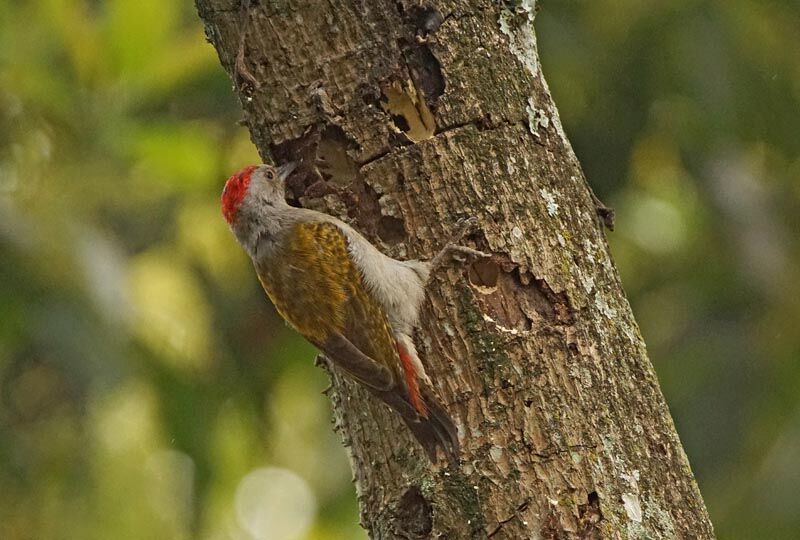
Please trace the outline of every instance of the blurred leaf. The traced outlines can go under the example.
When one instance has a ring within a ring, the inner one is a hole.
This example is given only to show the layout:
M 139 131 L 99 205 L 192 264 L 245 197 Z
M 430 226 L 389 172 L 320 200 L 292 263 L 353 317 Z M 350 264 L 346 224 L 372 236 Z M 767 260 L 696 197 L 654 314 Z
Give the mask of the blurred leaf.
M 156 249 L 144 253 L 133 259 L 129 276 L 132 301 L 135 309 L 133 328 L 160 358 L 168 361 L 175 367 L 190 373 L 206 371 L 211 357 L 211 316 L 201 288 L 194 276 L 167 251 Z
M 172 188 L 191 189 L 207 188 L 218 179 L 213 175 L 214 167 L 218 160 L 218 142 L 215 133 L 215 126 L 201 123 L 193 124 L 187 123 L 183 125 L 152 125 L 142 128 L 131 134 L 135 145 L 135 152 L 138 159 L 138 166 L 145 172 L 152 175 L 153 188 L 160 183 Z

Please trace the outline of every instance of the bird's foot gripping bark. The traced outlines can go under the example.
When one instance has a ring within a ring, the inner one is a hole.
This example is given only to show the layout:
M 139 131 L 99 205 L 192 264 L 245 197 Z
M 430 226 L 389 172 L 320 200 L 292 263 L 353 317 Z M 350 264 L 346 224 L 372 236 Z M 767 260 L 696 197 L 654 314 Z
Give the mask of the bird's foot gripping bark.
M 476 249 L 458 244 L 478 223 L 477 218 L 473 217 L 459 219 L 457 223 L 455 232 L 444 246 L 434 257 L 430 262 L 431 265 L 430 270 L 431 275 L 451 260 L 457 258 L 462 262 L 476 259 L 492 257 L 491 255 Z

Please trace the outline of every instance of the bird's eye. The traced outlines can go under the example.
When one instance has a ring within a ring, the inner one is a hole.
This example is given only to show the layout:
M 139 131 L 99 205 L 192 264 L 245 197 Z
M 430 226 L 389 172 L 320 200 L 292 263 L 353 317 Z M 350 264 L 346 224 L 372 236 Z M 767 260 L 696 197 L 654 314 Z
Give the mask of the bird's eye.
M 267 171 L 266 174 L 267 179 L 270 180 L 274 179 L 274 173 L 271 171 Z

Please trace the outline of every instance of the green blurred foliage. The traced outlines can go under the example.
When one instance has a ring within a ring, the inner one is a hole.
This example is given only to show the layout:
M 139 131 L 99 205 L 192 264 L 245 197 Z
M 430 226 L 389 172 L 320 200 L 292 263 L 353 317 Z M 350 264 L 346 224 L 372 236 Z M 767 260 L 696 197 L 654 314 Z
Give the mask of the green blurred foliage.
M 219 210 L 220 183 L 234 169 L 259 159 L 245 129 L 237 126 L 240 108 L 191 3 L 117 0 L 113 1 L 48 0 L 39 2 L 3 2 L 0 8 L 0 330 L 0 539 L 253 538 L 261 520 L 299 524 L 306 539 L 358 538 L 358 512 L 344 451 L 330 426 L 324 374 L 312 365 L 313 351 L 290 332 L 266 303 L 248 260 L 229 233 Z M 236 497 L 239 489 L 248 489 L 246 500 L 273 502 L 262 506 L 282 511 L 280 516 L 261 516 Z M 295 492 L 298 498 L 274 497 Z
M 286 329 L 265 300 L 246 258 L 232 239 L 217 209 L 222 180 L 240 165 L 259 160 L 245 130 L 237 126 L 238 104 L 190 3 L 116 0 L 0 0 L 0 533 L 1 539 L 148 538 L 250 539 L 270 523 L 285 538 L 360 538 L 356 504 L 344 452 L 330 427 L 324 375 L 312 365 L 313 350 Z M 800 503 L 794 496 L 800 477 L 800 334 L 796 328 L 800 315 L 800 42 L 796 37 L 800 6 L 796 1 L 682 0 L 665 3 L 620 0 L 604 3 L 571 1 L 545 2 L 536 20 L 543 65 L 567 129 L 595 191 L 618 212 L 617 231 L 609 235 L 626 287 L 720 538 L 795 538 L 800 526 Z M 261 500 L 269 515 L 247 503 Z

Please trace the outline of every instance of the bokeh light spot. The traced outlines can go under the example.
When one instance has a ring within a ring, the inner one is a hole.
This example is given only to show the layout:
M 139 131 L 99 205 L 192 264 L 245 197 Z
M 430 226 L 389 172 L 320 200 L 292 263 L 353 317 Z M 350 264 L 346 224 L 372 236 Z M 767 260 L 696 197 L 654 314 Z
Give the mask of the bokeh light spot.
M 304 534 L 311 524 L 316 512 L 316 500 L 306 481 L 287 469 L 269 467 L 254 469 L 242 479 L 237 488 L 235 500 L 237 523 L 256 540 L 292 540 Z

